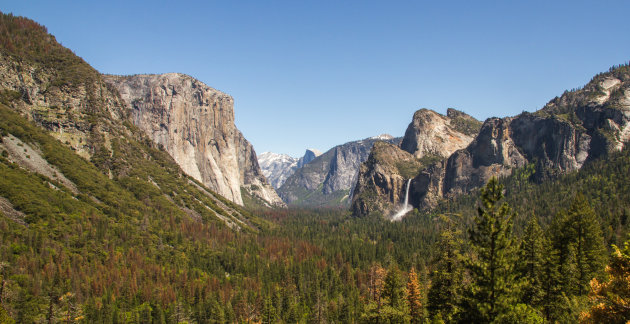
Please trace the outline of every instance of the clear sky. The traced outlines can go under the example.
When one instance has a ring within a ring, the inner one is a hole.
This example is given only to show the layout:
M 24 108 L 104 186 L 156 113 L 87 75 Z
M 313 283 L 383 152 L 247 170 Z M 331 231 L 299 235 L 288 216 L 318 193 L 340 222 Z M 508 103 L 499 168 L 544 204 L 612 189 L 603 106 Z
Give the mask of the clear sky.
M 324 151 L 338 144 L 384 133 L 402 136 L 415 110 L 425 107 L 444 113 L 448 107 L 458 108 L 481 120 L 494 116 L 501 117 L 539 109 L 549 100 L 565 90 L 583 86 L 593 75 L 630 60 L 630 1 L 272 1 L 49 1 L 2 1 L 0 11 L 31 18 L 44 25 L 62 43 L 103 73 L 125 74 L 183 72 L 235 97 L 236 125 L 259 152 L 270 151 L 300 156 L 308 146 Z

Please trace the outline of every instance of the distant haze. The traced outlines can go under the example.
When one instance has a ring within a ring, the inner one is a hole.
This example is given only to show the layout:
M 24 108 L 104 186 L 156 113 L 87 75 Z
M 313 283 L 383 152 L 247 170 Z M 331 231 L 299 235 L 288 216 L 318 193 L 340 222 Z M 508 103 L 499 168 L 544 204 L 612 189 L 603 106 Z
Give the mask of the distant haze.
M 394 3 L 370 1 L 341 2 L 335 1 L 225 1 L 221 2 L 191 1 L 173 3 L 154 1 L 39 1 L 5 1 L 0 10 L 30 18 L 44 25 L 62 43 L 103 73 L 124 74 L 182 72 L 235 97 L 236 125 L 259 153 L 268 151 L 300 157 L 307 147 L 325 151 L 338 144 L 385 133 L 401 137 L 416 110 L 425 106 L 443 114 L 448 107 L 455 107 L 481 120 L 491 116 L 500 117 L 538 109 L 565 90 L 583 86 L 593 75 L 630 60 L 630 36 L 627 26 L 628 1 L 585 2 L 579 1 L 454 1 L 444 2 L 398 1 Z

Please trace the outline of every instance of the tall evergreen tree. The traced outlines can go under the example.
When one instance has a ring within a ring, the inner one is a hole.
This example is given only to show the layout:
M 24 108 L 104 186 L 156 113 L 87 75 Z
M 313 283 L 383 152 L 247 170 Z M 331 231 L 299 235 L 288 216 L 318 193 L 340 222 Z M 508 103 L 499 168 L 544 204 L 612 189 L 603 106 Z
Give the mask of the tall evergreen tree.
M 552 322 L 557 319 L 563 302 L 563 298 L 561 282 L 561 276 L 559 260 L 559 251 L 553 247 L 548 238 L 544 237 L 544 246 L 541 268 L 540 278 L 542 291 L 543 293 L 540 306 L 542 307 L 542 312 L 544 317 L 548 322 Z
M 272 298 L 269 295 L 265 297 L 263 301 L 263 305 L 261 315 L 261 319 L 262 323 L 275 323 L 277 320 L 277 313 L 276 309 L 273 304 Z
M 606 260 L 606 251 L 604 246 L 601 228 L 597 219 L 595 213 L 582 194 L 578 194 L 568 213 L 571 224 L 569 228 L 574 239 L 576 258 L 578 289 L 578 294 L 583 295 L 589 291 L 589 282 L 595 277 L 601 274 Z
M 526 229 L 520 246 L 518 268 L 520 277 L 523 279 L 522 295 L 521 300 L 524 303 L 535 307 L 539 306 L 542 301 L 544 294 L 542 285 L 543 267 L 544 240 L 545 242 L 544 234 L 537 221 L 536 217 L 532 217 L 529 222 Z
M 394 264 L 389 270 L 386 275 L 384 283 L 382 296 L 387 300 L 388 305 L 394 308 L 401 308 L 403 303 L 404 297 L 404 285 L 402 280 L 400 276 L 400 272 L 398 268 Z
M 427 309 L 429 317 L 433 319 L 440 318 L 447 322 L 451 322 L 455 319 L 458 312 L 462 295 L 463 277 L 463 269 L 461 261 L 460 248 L 461 242 L 457 238 L 461 232 L 449 229 L 442 232 L 441 237 L 437 244 L 437 248 L 441 251 L 436 261 L 435 270 L 430 274 L 431 284 L 428 293 Z
M 506 202 L 501 203 L 503 196 L 503 186 L 499 184 L 497 178 L 492 178 L 481 191 L 481 204 L 478 208 L 478 213 L 473 228 L 469 231 L 472 255 L 467 264 L 471 278 L 464 304 L 463 320 L 469 322 L 492 323 L 498 316 L 509 313 L 516 303 L 518 286 L 516 272 L 514 268 L 517 260 L 516 245 L 512 236 L 512 224 L 513 212 Z
M 603 267 L 606 261 L 606 254 L 601 229 L 594 212 L 582 194 L 577 194 L 569 209 L 558 214 L 552 226 L 551 233 L 554 247 L 558 250 L 562 276 L 562 290 L 571 295 L 584 295 L 588 292 L 590 280 L 595 277 L 601 275 Z

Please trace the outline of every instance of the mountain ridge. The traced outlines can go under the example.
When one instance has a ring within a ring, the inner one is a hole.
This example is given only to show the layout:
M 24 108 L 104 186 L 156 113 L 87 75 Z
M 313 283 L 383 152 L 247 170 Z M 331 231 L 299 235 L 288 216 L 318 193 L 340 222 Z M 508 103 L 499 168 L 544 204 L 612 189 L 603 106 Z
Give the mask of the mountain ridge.
M 630 69 L 626 64 L 597 75 L 583 88 L 565 92 L 562 96 L 554 98 L 541 109 L 533 113 L 525 112 L 513 117 L 487 119 L 480 128 L 479 132 L 468 146 L 429 164 L 413 177 L 410 194 L 410 203 L 417 208 L 434 208 L 440 199 L 449 198 L 466 193 L 483 185 L 493 176 L 506 176 L 518 169 L 533 164 L 535 177 L 538 181 L 579 169 L 587 162 L 602 156 L 613 150 L 620 150 L 630 138 Z M 353 203 L 354 215 L 366 215 L 377 211 L 388 211 L 381 206 L 394 204 L 401 198 L 392 199 L 385 196 L 369 196 L 366 200 Z M 378 206 L 372 209 L 365 207 L 370 204 Z M 383 190 L 394 190 L 385 186 Z

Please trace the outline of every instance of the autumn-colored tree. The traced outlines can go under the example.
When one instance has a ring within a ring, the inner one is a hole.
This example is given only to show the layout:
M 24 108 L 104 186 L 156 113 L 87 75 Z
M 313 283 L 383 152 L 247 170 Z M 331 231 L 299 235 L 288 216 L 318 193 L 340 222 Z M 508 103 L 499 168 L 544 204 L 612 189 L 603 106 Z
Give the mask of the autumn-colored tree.
M 84 319 L 81 308 L 77 305 L 75 299 L 75 295 L 70 292 L 65 293 L 67 294 L 62 295 L 59 299 L 60 304 L 62 305 L 62 309 L 60 321 L 66 323 L 73 323 L 78 322 Z
M 605 268 L 608 275 L 608 280 L 601 283 L 595 278 L 590 281 L 591 291 L 589 298 L 593 304 L 589 311 L 581 314 L 581 321 L 584 323 L 628 323 L 630 320 L 630 241 L 626 241 L 622 250 L 613 245 L 614 250 L 610 264 Z
M 387 272 L 381 265 L 375 262 L 370 269 L 368 275 L 368 292 L 371 300 L 376 301 L 379 306 L 380 304 L 380 299 L 384 284 L 384 280 Z
M 412 323 L 420 323 L 422 320 L 422 307 L 420 285 L 419 285 L 417 276 L 413 267 L 409 272 L 409 276 L 407 284 L 407 303 L 408 303 L 410 319 Z

